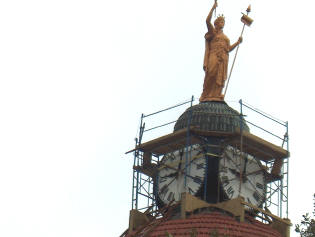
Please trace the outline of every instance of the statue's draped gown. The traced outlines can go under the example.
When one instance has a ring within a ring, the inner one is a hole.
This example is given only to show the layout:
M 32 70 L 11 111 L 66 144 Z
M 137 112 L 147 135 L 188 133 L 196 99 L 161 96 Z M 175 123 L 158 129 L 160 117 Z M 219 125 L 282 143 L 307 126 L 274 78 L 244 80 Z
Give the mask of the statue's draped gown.
M 223 32 L 216 32 L 216 30 L 211 31 L 213 32 L 208 32 L 205 36 L 206 43 L 206 47 L 204 60 L 205 76 L 203 88 L 203 92 L 200 98 L 200 101 L 223 100 L 222 92 L 224 85 L 225 81 L 227 78 L 228 62 L 230 46 L 230 41 L 227 37 Z

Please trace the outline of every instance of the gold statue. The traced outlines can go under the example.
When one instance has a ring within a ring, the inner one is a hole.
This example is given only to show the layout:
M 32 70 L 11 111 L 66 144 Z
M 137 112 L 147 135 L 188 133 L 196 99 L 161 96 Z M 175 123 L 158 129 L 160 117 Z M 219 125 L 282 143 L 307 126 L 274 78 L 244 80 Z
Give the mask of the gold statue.
M 217 6 L 217 1 L 215 1 L 214 4 L 209 13 L 206 20 L 208 31 L 205 35 L 205 52 L 203 68 L 205 72 L 205 76 L 202 94 L 200 98 L 200 102 L 209 101 L 224 101 L 224 96 L 222 93 L 227 75 L 229 54 L 232 50 L 242 42 L 242 37 L 239 37 L 238 41 L 232 45 L 230 45 L 230 41 L 227 36 L 223 33 L 223 29 L 225 24 L 225 20 L 223 15 L 217 17 L 217 18 L 214 22 L 214 28 L 211 22 L 212 15 Z

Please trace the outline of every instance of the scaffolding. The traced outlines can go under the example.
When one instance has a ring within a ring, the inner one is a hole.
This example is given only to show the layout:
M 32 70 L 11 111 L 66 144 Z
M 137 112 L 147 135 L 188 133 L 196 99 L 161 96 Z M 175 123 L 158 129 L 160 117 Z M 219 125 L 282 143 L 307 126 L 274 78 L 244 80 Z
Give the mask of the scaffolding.
M 193 106 L 194 96 L 190 100 L 147 115 L 142 114 L 140 121 L 139 134 L 135 141 L 135 149 L 131 150 L 134 156 L 132 194 L 132 209 L 144 212 L 156 212 L 158 209 L 158 204 L 156 198 L 156 189 L 154 181 L 159 163 L 165 154 L 181 149 L 186 149 L 185 168 L 192 158 L 190 150 L 192 146 L 197 144 L 203 147 L 204 154 L 207 158 L 206 171 L 208 171 L 209 161 L 209 157 L 214 156 L 218 156 L 218 150 L 222 151 L 222 146 L 229 144 L 240 149 L 241 153 L 256 154 L 260 157 L 266 157 L 259 160 L 267 169 L 267 196 L 264 203 L 265 209 L 277 214 L 280 218 L 288 218 L 288 201 L 289 149 L 288 122 L 284 122 L 269 115 L 240 100 L 240 130 L 229 133 L 223 133 L 212 131 L 202 131 L 190 125 L 190 117 L 188 120 L 186 128 L 152 140 L 147 142 L 143 142 L 143 138 L 146 133 L 175 123 L 177 120 L 148 128 L 146 128 L 146 119 L 152 116 L 169 111 L 182 106 Z M 274 144 L 243 130 L 244 125 L 244 121 L 251 129 L 254 128 L 277 139 L 280 144 L 279 146 Z M 261 117 L 262 117 L 284 128 L 284 135 L 279 135 L 275 132 L 258 125 Z M 206 195 L 209 181 L 207 173 L 203 182 L 203 194 L 200 198 L 208 201 Z M 221 142 L 217 144 L 213 144 L 206 139 L 210 137 L 221 137 Z M 258 115 L 258 124 L 251 120 L 248 112 Z M 218 200 L 220 194 L 218 193 Z
M 283 157 L 281 170 L 278 178 L 270 181 L 267 185 L 267 195 L 265 203 L 265 208 L 275 213 L 281 218 L 288 218 L 288 197 L 289 193 L 288 189 L 289 185 L 289 139 L 288 122 L 283 121 L 272 116 L 240 100 L 240 109 L 241 115 L 249 126 L 256 128 L 264 133 L 269 135 L 274 138 L 274 141 L 278 142 L 279 145 L 287 151 L 287 156 Z M 249 120 L 249 118 L 242 113 L 247 110 L 251 111 L 265 118 L 270 121 L 274 127 L 274 130 L 281 131 L 283 132 L 282 136 L 264 128 L 260 126 Z M 268 161 L 262 161 L 268 170 L 272 170 L 275 164 L 275 160 Z M 280 127 L 280 130 L 275 128 Z
M 157 154 L 153 154 L 150 158 L 150 163 L 146 164 L 144 160 L 145 153 L 140 149 L 136 149 L 142 145 L 143 137 L 147 132 L 171 125 L 177 122 L 175 121 L 164 123 L 150 128 L 146 128 L 146 119 L 152 116 L 169 111 L 176 108 L 189 104 L 192 106 L 194 101 L 193 95 L 190 100 L 189 100 L 161 110 L 146 115 L 141 113 L 139 132 L 138 136 L 135 140 L 135 149 L 133 152 L 134 156 L 133 173 L 132 196 L 132 208 L 140 211 L 145 210 L 150 210 L 153 212 L 157 210 L 156 198 L 155 197 L 154 177 L 153 173 L 160 160 L 161 155 Z M 186 135 L 189 137 L 189 134 Z

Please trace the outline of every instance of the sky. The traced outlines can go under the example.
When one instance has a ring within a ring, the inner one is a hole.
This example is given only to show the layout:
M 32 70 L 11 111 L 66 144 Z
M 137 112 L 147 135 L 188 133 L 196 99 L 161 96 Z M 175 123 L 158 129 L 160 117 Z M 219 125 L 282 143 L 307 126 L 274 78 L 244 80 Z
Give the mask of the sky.
M 124 153 L 133 148 L 141 114 L 147 114 L 190 99 L 193 94 L 197 100 L 201 93 L 204 74 L 202 68 L 204 49 L 205 19 L 214 1 L 163 0 L 159 1 L 141 0 L 128 1 L 74 0 L 38 1 L 9 0 L 0 2 L 0 237 L 30 236 L 35 237 L 43 236 L 52 237 L 119 236 L 128 226 L 129 211 L 131 207 L 132 163 L 133 157 Z M 290 150 L 289 205 L 289 217 L 293 224 L 298 223 L 304 213 L 313 211 L 314 175 L 315 162 L 313 153 L 314 117 L 314 81 L 313 62 L 315 35 L 313 28 L 315 2 L 304 0 L 297 1 L 287 0 L 218 0 L 217 14 L 223 13 L 226 18 L 225 33 L 233 44 L 238 38 L 242 28 L 241 15 L 251 3 L 254 22 L 251 27 L 245 29 L 226 97 L 226 103 L 235 107 L 240 99 L 282 120 L 289 122 Z M 231 52 L 230 61 L 235 56 Z M 172 126 L 164 134 L 172 131 Z M 290 232 L 295 236 L 293 227 Z M 184 111 L 179 111 L 176 118 Z

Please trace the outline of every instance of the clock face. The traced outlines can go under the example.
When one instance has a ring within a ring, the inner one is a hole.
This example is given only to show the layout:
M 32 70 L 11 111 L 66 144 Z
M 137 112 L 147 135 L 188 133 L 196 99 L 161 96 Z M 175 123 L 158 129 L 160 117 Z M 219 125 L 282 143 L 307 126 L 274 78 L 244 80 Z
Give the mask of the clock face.
M 219 179 L 225 194 L 229 199 L 233 199 L 239 196 L 244 197 L 245 201 L 254 205 L 260 207 L 265 200 L 266 192 L 266 184 L 264 172 L 261 163 L 252 156 L 244 153 L 241 158 L 241 152 L 237 149 L 231 146 L 227 146 L 223 152 L 223 156 L 220 160 L 219 165 Z
M 202 152 L 199 145 L 193 145 L 186 154 L 185 149 L 166 154 L 161 161 L 158 168 L 157 185 L 158 191 L 157 193 L 159 198 L 164 204 L 168 204 L 172 201 L 177 201 L 181 200 L 181 194 L 184 192 L 188 192 L 195 196 L 200 189 L 203 183 L 205 177 L 206 163 L 205 157 Z

